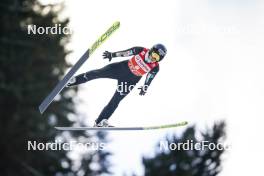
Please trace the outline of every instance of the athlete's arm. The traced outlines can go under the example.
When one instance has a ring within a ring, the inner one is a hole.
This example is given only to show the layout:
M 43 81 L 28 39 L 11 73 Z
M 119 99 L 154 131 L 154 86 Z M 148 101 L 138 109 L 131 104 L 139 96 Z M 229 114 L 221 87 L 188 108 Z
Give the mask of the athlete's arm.
M 105 51 L 103 54 L 103 58 L 105 59 L 109 59 L 110 62 L 112 58 L 117 57 L 126 57 L 139 54 L 140 52 L 144 50 L 144 48 L 142 47 L 134 47 L 126 50 L 114 52 Z
M 141 90 L 139 94 L 141 95 L 145 95 L 145 92 L 146 94 L 148 88 L 155 77 L 159 71 L 159 66 L 158 66 L 154 68 L 147 74 L 145 81 L 144 86 L 140 87 L 139 89 Z
M 126 50 L 115 52 L 112 53 L 112 57 L 126 57 L 139 54 L 141 52 L 142 52 L 144 48 L 142 47 L 134 47 Z

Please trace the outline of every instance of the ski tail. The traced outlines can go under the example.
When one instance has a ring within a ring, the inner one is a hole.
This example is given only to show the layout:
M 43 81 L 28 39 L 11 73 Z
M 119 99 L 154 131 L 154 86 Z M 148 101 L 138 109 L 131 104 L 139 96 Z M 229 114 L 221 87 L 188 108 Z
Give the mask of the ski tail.
M 70 79 L 81 66 L 88 58 L 89 56 L 89 48 L 77 62 L 63 78 L 55 87 L 52 91 L 43 101 L 40 105 L 39 108 L 40 113 L 42 114 L 47 108 L 53 100 L 62 90 Z
M 67 83 L 76 72 L 91 55 L 96 49 L 112 35 L 120 26 L 120 22 L 116 21 L 118 22 L 113 23 L 113 25 L 101 36 L 95 41 L 92 45 L 82 56 L 77 62 L 69 71 L 64 77 L 55 87 L 51 92 L 42 102 L 39 107 L 39 110 L 41 114 L 43 113 L 58 94 L 60 93 Z

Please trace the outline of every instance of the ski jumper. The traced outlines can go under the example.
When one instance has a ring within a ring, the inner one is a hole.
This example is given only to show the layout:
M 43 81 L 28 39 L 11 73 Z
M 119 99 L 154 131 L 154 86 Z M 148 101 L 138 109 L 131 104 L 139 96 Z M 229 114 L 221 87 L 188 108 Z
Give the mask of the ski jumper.
M 116 90 L 113 96 L 109 102 L 104 108 L 97 119 L 96 118 L 96 123 L 100 123 L 104 119 L 109 119 L 110 117 L 118 106 L 120 102 L 124 97 L 130 93 L 130 92 L 140 80 L 143 75 L 147 74 L 144 86 L 148 87 L 152 81 L 159 70 L 159 66 L 158 62 L 152 63 L 148 63 L 144 60 L 148 57 L 149 51 L 148 53 L 149 49 L 141 47 L 134 47 L 127 50 L 112 53 L 112 57 L 123 57 L 134 56 L 128 60 L 126 60 L 119 62 L 110 64 L 100 69 L 89 71 L 85 73 L 79 75 L 75 77 L 77 81 L 73 85 L 81 84 L 94 79 L 101 78 L 105 78 L 116 79 L 118 83 L 118 87 L 126 85 L 126 86 L 131 88 L 121 92 Z

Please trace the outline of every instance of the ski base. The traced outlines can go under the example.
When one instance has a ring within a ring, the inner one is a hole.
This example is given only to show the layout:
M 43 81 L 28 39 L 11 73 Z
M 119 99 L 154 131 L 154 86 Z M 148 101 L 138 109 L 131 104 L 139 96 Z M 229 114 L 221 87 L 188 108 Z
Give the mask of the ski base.
M 113 23 L 113 25 L 101 36 L 96 40 L 93 44 L 83 55 L 77 62 L 69 71 L 60 82 L 58 82 L 54 89 L 52 91 L 42 102 L 39 107 L 39 110 L 41 114 L 45 111 L 57 95 L 60 93 L 67 83 L 71 78 L 84 63 L 97 48 L 103 43 L 119 28 L 120 24 L 120 22 L 116 21 L 118 22 Z
M 187 121 L 183 121 L 183 122 L 172 124 L 158 126 L 140 127 L 54 127 L 58 130 L 69 131 L 75 131 L 92 130 L 97 130 L 112 131 L 125 130 L 129 131 L 138 130 L 151 130 L 160 129 L 173 128 L 187 125 L 188 123 Z

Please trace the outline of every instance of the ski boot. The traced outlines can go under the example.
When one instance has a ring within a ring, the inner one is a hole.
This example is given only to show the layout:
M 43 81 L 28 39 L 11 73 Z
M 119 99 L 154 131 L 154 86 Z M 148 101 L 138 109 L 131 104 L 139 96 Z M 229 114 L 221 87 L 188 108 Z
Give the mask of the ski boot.
M 95 122 L 94 126 L 92 127 L 115 127 L 111 125 L 110 125 L 107 119 L 103 119 L 101 122 L 97 123 Z
M 76 81 L 76 77 L 72 77 L 66 85 L 66 87 L 71 87 L 75 85 Z

